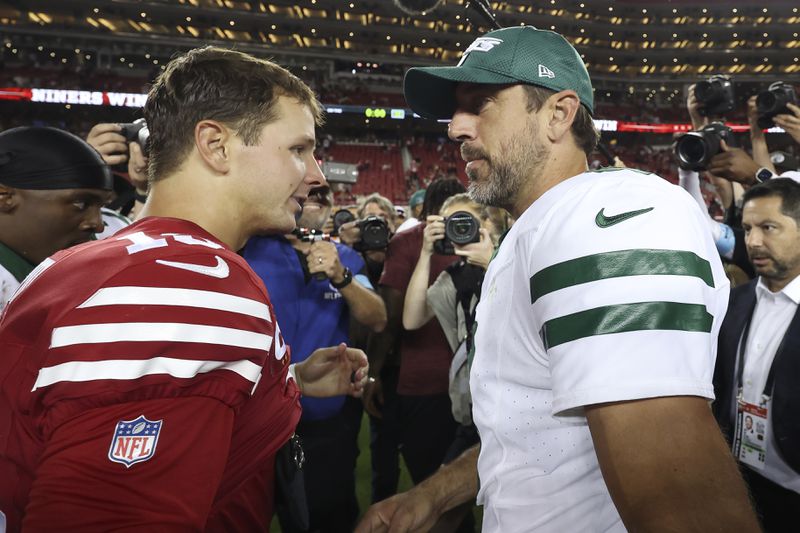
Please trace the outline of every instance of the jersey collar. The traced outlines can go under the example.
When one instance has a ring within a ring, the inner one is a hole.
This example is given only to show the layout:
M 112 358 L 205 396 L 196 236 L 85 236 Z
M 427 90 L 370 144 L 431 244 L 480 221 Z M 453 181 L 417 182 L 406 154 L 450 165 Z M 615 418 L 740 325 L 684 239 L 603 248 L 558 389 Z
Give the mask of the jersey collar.
M 22 282 L 25 278 L 35 267 L 35 266 L 0 241 L 0 264 L 8 271 L 12 274 L 17 281 Z

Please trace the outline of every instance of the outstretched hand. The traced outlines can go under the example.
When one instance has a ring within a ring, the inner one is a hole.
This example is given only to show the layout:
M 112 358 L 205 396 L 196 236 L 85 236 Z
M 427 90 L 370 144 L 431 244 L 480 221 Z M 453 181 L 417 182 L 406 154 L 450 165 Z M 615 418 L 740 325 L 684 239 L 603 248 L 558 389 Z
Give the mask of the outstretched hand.
M 369 508 L 356 528 L 354 533 L 376 533 L 383 532 L 396 533 L 427 532 L 431 530 L 439 517 L 440 512 L 434 508 L 431 497 L 417 487 L 408 492 L 398 494 L 375 504 Z
M 312 397 L 329 397 L 347 394 L 356 397 L 360 397 L 368 380 L 368 360 L 366 355 L 361 349 L 349 348 L 344 342 L 337 346 L 317 349 L 304 361 L 295 366 L 296 380 L 304 395 Z

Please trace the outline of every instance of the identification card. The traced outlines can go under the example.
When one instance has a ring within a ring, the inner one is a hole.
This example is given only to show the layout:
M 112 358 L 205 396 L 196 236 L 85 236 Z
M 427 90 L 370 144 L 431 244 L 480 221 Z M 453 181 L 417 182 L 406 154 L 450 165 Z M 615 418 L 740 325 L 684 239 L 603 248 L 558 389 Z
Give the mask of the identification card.
M 766 406 L 760 406 L 738 400 L 735 454 L 740 462 L 759 470 L 763 470 L 765 466 L 767 447 L 768 410 Z

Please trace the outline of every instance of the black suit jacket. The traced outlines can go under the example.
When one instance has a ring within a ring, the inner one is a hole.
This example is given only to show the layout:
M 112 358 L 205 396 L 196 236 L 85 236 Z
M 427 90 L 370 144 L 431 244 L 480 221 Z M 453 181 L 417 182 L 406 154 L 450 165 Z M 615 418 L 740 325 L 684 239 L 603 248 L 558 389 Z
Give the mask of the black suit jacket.
M 774 375 L 771 410 L 772 430 L 780 455 L 794 471 L 800 473 L 800 307 L 795 314 L 786 332 L 776 332 L 784 338 L 773 361 Z M 720 330 L 717 357 L 714 375 L 714 384 L 716 400 L 713 405 L 714 414 L 726 438 L 731 442 L 735 429 L 735 420 L 731 417 L 735 410 L 737 387 L 736 361 L 738 344 L 743 332 L 751 320 L 756 304 L 755 288 L 757 283 L 757 279 L 732 290 L 727 313 Z

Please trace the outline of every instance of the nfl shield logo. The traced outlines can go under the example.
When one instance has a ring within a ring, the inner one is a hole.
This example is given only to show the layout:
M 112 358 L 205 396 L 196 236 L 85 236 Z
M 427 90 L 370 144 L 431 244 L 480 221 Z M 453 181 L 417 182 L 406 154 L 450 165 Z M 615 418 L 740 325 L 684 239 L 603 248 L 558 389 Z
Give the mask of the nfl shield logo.
M 111 461 L 123 464 L 128 468 L 138 462 L 149 460 L 154 454 L 162 426 L 163 420 L 151 421 L 141 415 L 133 420 L 124 420 L 117 423 L 108 456 Z

